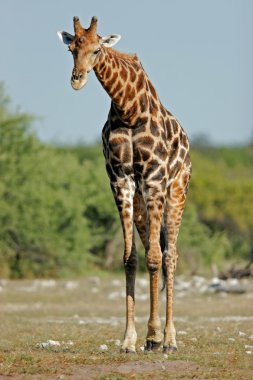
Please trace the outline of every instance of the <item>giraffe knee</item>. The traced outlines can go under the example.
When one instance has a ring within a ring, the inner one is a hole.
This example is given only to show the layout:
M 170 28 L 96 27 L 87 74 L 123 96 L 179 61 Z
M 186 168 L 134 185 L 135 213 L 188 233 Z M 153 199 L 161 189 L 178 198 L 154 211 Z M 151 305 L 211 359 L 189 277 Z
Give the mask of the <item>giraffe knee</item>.
M 160 270 L 162 263 L 162 255 L 155 255 L 157 256 L 151 255 L 153 256 L 149 255 L 147 257 L 147 263 L 146 261 L 148 271 L 151 273 L 154 273 Z
M 124 264 L 125 271 L 131 273 L 136 271 L 138 263 L 138 261 L 136 253 L 134 254 L 132 254 L 128 257 L 124 256 L 123 262 Z
M 131 273 L 135 272 L 137 268 L 137 260 L 133 261 L 134 260 L 129 261 L 129 260 L 125 262 L 124 263 L 124 267 L 126 272 Z

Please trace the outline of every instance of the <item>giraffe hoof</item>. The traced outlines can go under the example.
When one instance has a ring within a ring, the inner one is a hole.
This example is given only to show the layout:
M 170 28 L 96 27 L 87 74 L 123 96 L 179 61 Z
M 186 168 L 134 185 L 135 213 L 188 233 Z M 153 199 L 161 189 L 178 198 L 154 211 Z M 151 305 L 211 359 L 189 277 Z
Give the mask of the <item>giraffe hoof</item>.
M 129 348 L 121 348 L 120 351 L 121 353 L 134 354 L 137 352 L 133 349 Z
M 161 342 L 156 342 L 147 340 L 146 343 L 145 347 L 145 351 L 149 351 L 150 353 L 150 351 L 155 352 L 153 351 L 158 351 L 161 345 Z
M 163 352 L 165 353 L 172 354 L 177 352 L 177 348 L 178 347 L 169 345 L 167 346 L 163 346 Z

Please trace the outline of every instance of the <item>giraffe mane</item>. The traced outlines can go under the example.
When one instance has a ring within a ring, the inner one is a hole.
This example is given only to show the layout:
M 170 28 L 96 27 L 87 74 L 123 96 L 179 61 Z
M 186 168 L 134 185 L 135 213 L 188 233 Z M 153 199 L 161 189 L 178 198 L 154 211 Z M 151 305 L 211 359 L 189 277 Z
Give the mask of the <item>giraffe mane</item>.
M 122 59 L 136 62 L 137 61 L 138 63 L 139 59 L 136 53 L 133 53 L 135 54 L 123 53 L 118 51 L 111 48 L 107 48 L 108 51 L 111 52 L 112 55 Z

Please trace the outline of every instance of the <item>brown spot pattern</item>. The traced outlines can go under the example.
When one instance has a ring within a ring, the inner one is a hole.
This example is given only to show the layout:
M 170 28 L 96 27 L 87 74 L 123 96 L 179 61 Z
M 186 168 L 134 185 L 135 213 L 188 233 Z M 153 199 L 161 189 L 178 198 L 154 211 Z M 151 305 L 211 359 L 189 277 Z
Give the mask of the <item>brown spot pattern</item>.
M 158 182 L 162 180 L 163 180 L 163 179 L 165 175 L 165 169 L 166 168 L 162 167 L 156 172 L 155 172 L 153 176 L 151 177 L 152 181 L 158 181 Z
M 171 178 L 174 178 L 176 176 L 180 169 L 182 165 L 182 163 L 178 161 L 176 161 L 174 165 L 170 167 L 170 174 Z
M 168 154 L 167 150 L 162 142 L 159 142 L 156 146 L 154 150 L 154 154 L 160 158 L 164 161 L 165 161 L 168 155 Z
M 152 119 L 150 121 L 150 130 L 153 136 L 158 137 L 160 134 L 159 128 L 156 122 Z
M 139 100 L 141 113 L 142 112 L 143 113 L 147 110 L 148 102 L 147 96 L 145 92 L 140 96 Z
M 130 74 L 130 81 L 133 82 L 134 82 L 136 78 L 136 74 L 135 70 L 131 67 L 129 68 Z
M 140 92 L 140 91 L 144 86 L 145 85 L 144 80 L 144 74 L 141 72 L 138 77 L 136 84 L 136 91 L 139 92 Z
M 150 136 L 146 135 L 148 136 L 145 136 L 138 138 L 137 142 L 135 144 L 137 143 L 137 145 L 148 147 L 149 149 L 153 149 L 152 148 L 154 144 L 154 139 Z
M 120 80 L 120 78 L 116 84 L 115 88 L 113 88 L 112 96 L 115 96 L 122 87 L 122 85 Z
M 148 117 L 138 117 L 134 124 L 135 128 L 145 125 L 146 125 L 148 121 Z
M 122 78 L 123 82 L 126 82 L 128 74 L 127 75 L 127 71 L 125 67 L 123 65 L 120 72 L 120 77 Z
M 128 143 L 128 139 L 127 139 L 123 136 L 118 136 L 120 137 L 115 137 L 109 140 L 110 147 L 113 149 L 114 148 L 117 146 L 120 146 L 121 144 Z
M 153 85 L 149 79 L 148 84 L 152 95 L 156 100 L 157 98 L 157 94 L 155 89 Z
M 144 162 L 148 160 L 149 160 L 149 159 L 151 155 L 150 151 L 149 151 L 145 149 L 142 148 L 140 149 L 139 150 L 142 158 L 142 162 L 143 160 Z
M 136 94 L 135 95 L 135 91 L 134 87 L 129 84 L 128 84 L 126 89 L 127 99 L 128 101 L 132 101 L 134 98 Z M 135 102 L 135 107 L 134 106 L 133 104 L 132 108 L 136 108 L 137 102 Z
M 111 79 L 107 82 L 106 86 L 109 88 L 112 88 L 115 83 L 117 78 L 117 74 L 115 73 L 114 73 Z
M 178 123 L 173 119 L 172 118 L 171 122 L 173 129 L 174 134 L 176 134 L 178 131 Z
M 171 149 L 172 147 L 170 156 L 169 161 L 172 162 L 173 162 L 177 155 L 178 149 L 178 138 L 175 138 L 173 142 L 172 141 Z
M 158 108 L 156 102 L 155 102 L 153 97 L 151 95 L 150 100 L 150 111 L 153 116 L 156 116 L 158 111 Z
M 131 161 L 131 152 L 129 147 L 130 146 L 125 144 L 123 147 L 122 157 L 122 161 L 125 163 L 130 163 Z
M 154 159 L 149 162 L 148 163 L 146 168 L 144 172 L 144 179 L 148 179 L 151 174 L 156 171 L 159 167 L 159 163 L 155 160 Z
M 107 77 L 108 80 L 111 76 L 112 72 L 112 70 L 110 66 L 109 65 L 108 67 L 105 74 Z
M 167 119 L 165 123 L 166 127 L 167 135 L 167 139 L 170 141 L 172 138 L 172 129 L 171 124 L 169 119 Z
M 181 148 L 179 154 L 180 157 L 183 161 L 184 159 L 186 154 L 186 150 L 183 148 Z

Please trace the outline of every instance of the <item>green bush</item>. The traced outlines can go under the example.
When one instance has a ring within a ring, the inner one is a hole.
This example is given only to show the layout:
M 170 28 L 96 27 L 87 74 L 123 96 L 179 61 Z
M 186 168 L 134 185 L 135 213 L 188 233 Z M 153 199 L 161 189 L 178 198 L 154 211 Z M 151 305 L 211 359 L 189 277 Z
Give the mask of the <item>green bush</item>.
M 1 212 L 0 217 L 0 262 L 4 263 L 0 268 L 0 275 L 6 275 L 18 277 L 31 276 L 57 276 L 74 272 L 80 272 L 88 262 L 87 252 L 89 251 L 90 243 L 87 221 L 84 216 L 87 193 L 86 189 L 90 179 L 85 170 L 79 163 L 75 155 L 65 152 L 60 152 L 55 148 L 41 144 L 31 133 L 29 128 L 30 120 L 26 115 L 8 113 L 6 101 L 0 105 L 0 205 Z

